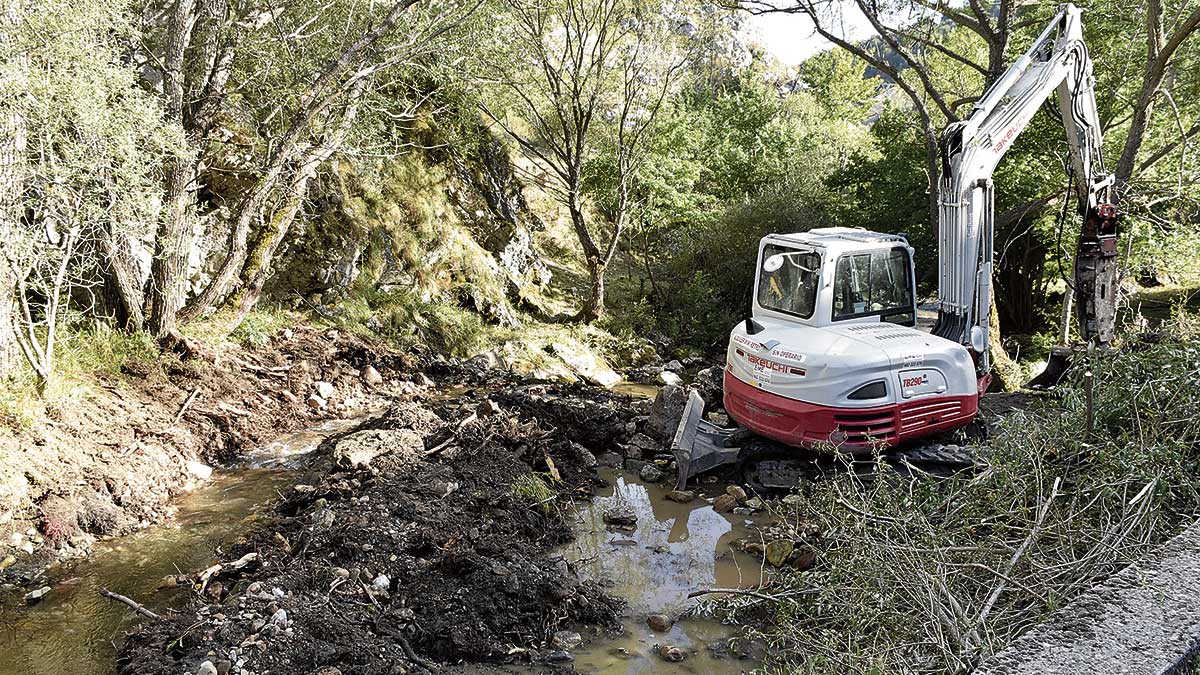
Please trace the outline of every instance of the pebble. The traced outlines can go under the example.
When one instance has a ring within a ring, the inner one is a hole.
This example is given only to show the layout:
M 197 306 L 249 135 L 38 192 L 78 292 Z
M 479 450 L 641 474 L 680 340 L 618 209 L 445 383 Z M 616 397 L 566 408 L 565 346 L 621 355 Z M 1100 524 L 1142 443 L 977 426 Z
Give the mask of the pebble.
M 670 617 L 665 614 L 651 614 L 647 616 L 646 622 L 650 629 L 656 632 L 667 632 L 673 627 L 674 622 Z
M 677 647 L 670 645 L 662 645 L 658 651 L 660 657 L 669 662 L 678 662 L 684 660 L 685 656 L 685 653 Z
M 695 493 L 691 491 L 672 490 L 664 496 L 667 500 L 679 503 L 689 503 L 695 499 Z
M 643 481 L 651 483 L 656 483 L 660 481 L 664 478 L 664 472 L 659 468 L 652 464 L 646 464 L 639 470 L 639 476 Z
M 545 662 L 554 663 L 572 662 L 574 659 L 573 655 L 566 651 L 560 650 L 550 652 L 545 658 Z
M 374 578 L 372 583 L 375 587 L 383 589 L 387 589 L 390 587 L 391 581 L 389 577 L 385 574 L 381 574 Z
M 719 513 L 727 513 L 732 511 L 737 505 L 737 500 L 732 496 L 728 494 L 724 494 L 717 497 L 713 502 L 713 510 Z
M 44 598 L 52 589 L 48 586 L 44 586 L 28 593 L 24 597 L 24 599 L 27 604 L 35 604 Z
M 726 494 L 733 497 L 739 503 L 744 503 L 747 499 L 747 493 L 741 486 L 731 485 L 726 488 Z
M 288 619 L 286 610 L 281 608 L 276 611 L 272 616 L 270 622 L 274 625 L 284 627 L 287 625 Z
M 579 632 L 565 631 L 558 631 L 553 635 L 551 643 L 556 650 L 570 651 L 582 644 L 583 638 Z

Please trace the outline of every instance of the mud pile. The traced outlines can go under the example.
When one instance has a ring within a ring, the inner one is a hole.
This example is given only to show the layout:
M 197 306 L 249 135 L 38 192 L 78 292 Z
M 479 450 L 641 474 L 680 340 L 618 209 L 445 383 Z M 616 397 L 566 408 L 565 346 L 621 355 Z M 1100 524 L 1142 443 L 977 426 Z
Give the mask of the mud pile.
M 335 673 L 421 672 L 424 663 L 532 661 L 542 663 L 570 658 L 552 646 L 555 631 L 586 626 L 615 627 L 623 604 L 592 583 L 581 581 L 564 560 L 548 551 L 573 537 L 567 516 L 572 498 L 586 498 L 597 485 L 595 455 L 620 449 L 645 422 L 646 405 L 590 387 L 553 385 L 517 386 L 511 381 L 485 395 L 478 392 L 431 404 L 405 402 L 352 432 L 330 439 L 317 451 L 311 475 L 283 496 L 275 517 L 222 556 L 224 567 L 188 577 L 197 594 L 185 609 L 145 626 L 128 640 L 120 655 L 121 673 Z

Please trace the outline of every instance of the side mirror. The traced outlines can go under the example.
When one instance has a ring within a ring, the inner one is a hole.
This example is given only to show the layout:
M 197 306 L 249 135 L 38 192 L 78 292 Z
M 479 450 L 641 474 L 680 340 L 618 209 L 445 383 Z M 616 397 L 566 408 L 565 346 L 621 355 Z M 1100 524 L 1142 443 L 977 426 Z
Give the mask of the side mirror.
M 969 337 L 971 348 L 977 353 L 983 353 L 987 347 L 987 335 L 984 329 L 979 326 L 973 326 L 970 331 Z
M 771 273 L 781 269 L 785 256 L 784 254 L 776 254 L 771 256 L 770 256 L 764 260 L 762 269 L 766 272 Z

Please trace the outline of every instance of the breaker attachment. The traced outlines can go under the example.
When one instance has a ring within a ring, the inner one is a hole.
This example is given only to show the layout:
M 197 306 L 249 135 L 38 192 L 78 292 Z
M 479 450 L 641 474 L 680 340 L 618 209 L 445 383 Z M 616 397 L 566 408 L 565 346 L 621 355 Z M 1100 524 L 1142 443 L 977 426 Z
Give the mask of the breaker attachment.
M 1066 375 L 1072 363 L 1072 349 L 1068 347 L 1056 346 L 1051 349 L 1047 363 L 1043 371 L 1025 385 L 1029 389 L 1048 391 L 1054 389 Z
M 675 489 L 684 490 L 689 478 L 719 466 L 736 462 L 741 448 L 737 444 L 748 434 L 747 430 L 740 428 L 724 428 L 703 419 L 704 399 L 693 389 L 690 394 L 672 442 L 671 450 L 676 459 L 677 475 Z

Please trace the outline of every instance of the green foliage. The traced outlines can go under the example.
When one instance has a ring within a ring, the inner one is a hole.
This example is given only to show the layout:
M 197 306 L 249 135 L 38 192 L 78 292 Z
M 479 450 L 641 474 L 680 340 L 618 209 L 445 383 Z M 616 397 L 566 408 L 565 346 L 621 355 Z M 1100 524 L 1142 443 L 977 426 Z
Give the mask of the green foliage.
M 553 499 L 557 495 L 540 473 L 528 473 L 520 476 L 515 480 L 511 488 L 512 495 L 518 499 L 529 502 L 537 507 L 544 513 L 549 513 L 554 509 Z
M 1195 315 L 1177 315 L 1164 339 L 1148 344 L 1131 335 L 1121 352 L 1084 357 L 1059 398 L 1010 414 L 987 442 L 986 470 L 950 478 L 900 476 L 883 461 L 867 472 L 840 472 L 798 491 L 798 504 L 784 513 L 787 534 L 816 551 L 819 563 L 808 571 L 784 573 L 773 593 L 806 588 L 806 594 L 779 603 L 776 625 L 764 634 L 771 646 L 770 672 L 929 673 L 953 671 L 1003 647 L 1026 628 L 1102 578 L 1134 560 L 1190 522 L 1200 503 L 1200 430 L 1190 420 L 1200 400 L 1200 322 Z M 1094 427 L 1088 432 L 1089 406 L 1085 370 L 1094 373 Z
M 247 314 L 235 329 L 230 333 L 229 337 L 248 349 L 257 349 L 265 347 L 269 343 L 271 336 L 280 330 L 295 323 L 295 316 L 276 308 L 270 308 L 258 307 Z
M 388 291 L 366 291 L 356 294 L 341 305 L 344 313 L 341 319 L 348 328 L 363 331 L 368 335 L 382 335 L 401 346 L 416 346 L 441 354 L 462 357 L 472 356 L 485 349 L 504 332 L 485 323 L 477 313 L 442 300 L 425 300 L 408 290 Z

